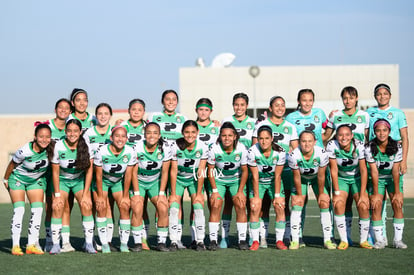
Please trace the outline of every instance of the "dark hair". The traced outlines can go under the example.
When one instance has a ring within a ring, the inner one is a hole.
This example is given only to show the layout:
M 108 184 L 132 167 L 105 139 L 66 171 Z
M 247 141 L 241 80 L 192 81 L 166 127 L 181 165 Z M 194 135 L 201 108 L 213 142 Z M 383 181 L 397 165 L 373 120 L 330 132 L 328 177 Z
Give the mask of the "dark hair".
M 375 97 L 379 89 L 383 88 L 386 89 L 391 95 L 391 90 L 389 85 L 383 83 L 379 83 L 381 84 L 376 85 L 374 89 L 374 95 Z
M 150 126 L 156 126 L 160 132 L 161 134 L 161 127 L 155 122 L 150 122 L 146 124 L 144 130 L 144 136 L 147 130 Z M 158 149 L 161 151 L 159 152 L 163 152 L 163 147 L 164 141 L 162 137 L 160 137 L 158 141 Z
M 90 161 L 89 148 L 85 141 L 83 137 L 83 133 L 82 133 L 79 138 L 77 146 L 77 152 L 76 161 L 75 163 L 76 169 L 86 171 L 90 166 Z M 70 124 L 74 124 L 78 126 L 81 132 L 82 132 L 82 126 L 79 120 L 75 119 L 71 119 L 66 122 L 66 130 Z
M 181 132 L 183 134 L 184 134 L 184 130 L 188 127 L 192 126 L 196 128 L 198 132 L 198 129 L 199 131 L 198 124 L 193 120 L 188 120 L 186 121 L 185 121 L 182 127 Z M 188 145 L 184 138 L 185 137 L 182 137 L 178 139 L 177 138 L 176 143 L 180 150 L 184 150 L 189 144 Z
M 88 95 L 87 92 L 83 89 L 78 88 L 74 88 L 70 95 L 70 97 L 69 97 L 71 102 L 73 102 L 78 94 L 83 93 L 85 94 L 88 99 Z M 75 111 L 75 107 L 71 104 L 71 112 L 73 113 Z
M 299 141 L 303 135 L 306 134 L 311 134 L 313 137 L 315 141 L 316 139 L 316 137 L 314 132 L 310 130 L 305 130 L 301 132 L 299 136 Z
M 113 113 L 112 110 L 111 106 L 107 103 L 101 103 L 97 105 L 95 109 L 95 115 L 97 115 L 98 110 L 102 107 L 107 107 L 109 110 L 111 117 Z
M 299 102 L 302 95 L 306 93 L 311 93 L 313 97 L 314 100 L 315 96 L 314 92 L 310 89 L 301 89 L 298 93 L 297 97 L 297 101 Z M 300 109 L 300 105 L 298 102 L 297 110 L 299 110 Z
M 236 138 L 233 143 L 233 147 L 236 148 L 238 141 L 240 137 L 236 129 L 232 123 L 227 121 L 223 123 L 220 129 L 220 132 L 216 142 L 217 143 L 221 144 L 222 143 L 221 136 L 223 130 L 225 129 L 229 129 L 233 130 L 234 134 L 235 134 Z
M 59 104 L 62 102 L 66 102 L 70 107 L 71 108 L 72 108 L 72 104 L 71 103 L 68 99 L 64 98 L 60 98 L 55 104 L 55 110 L 57 109 Z
M 389 135 L 388 140 L 388 141 L 385 152 L 386 155 L 391 156 L 397 153 L 398 151 L 398 142 L 393 139 Z M 372 154 L 375 158 L 379 151 L 378 147 L 380 143 L 379 142 L 379 141 L 376 136 L 369 144 Z M 391 126 L 389 122 L 387 120 L 383 119 L 378 119 L 374 124 L 374 126 L 378 125 L 376 124 L 379 122 L 385 122 L 390 132 L 391 130 Z M 375 133 L 375 131 L 376 126 L 374 130 Z
M 335 139 L 338 140 L 337 137 L 337 135 L 340 129 L 344 128 L 348 128 L 351 133 L 353 133 L 352 130 L 351 126 L 348 124 L 341 124 L 336 130 Z M 354 139 L 353 137 L 351 141 L 353 146 L 352 155 L 353 158 L 356 158 L 355 152 L 356 154 L 356 150 L 355 137 Z
M 343 88 L 341 92 L 341 98 L 343 98 L 345 94 L 346 93 L 347 93 L 352 96 L 358 97 L 358 93 L 357 89 L 351 86 L 347 86 Z M 356 106 L 358 106 L 358 100 L 356 103 Z
M 164 99 L 166 95 L 170 93 L 174 93 L 175 94 L 177 99 L 177 103 L 179 102 L 179 98 L 177 92 L 175 90 L 169 89 L 167 90 L 165 90 L 162 95 L 161 103 L 163 104 Z
M 132 99 L 129 103 L 128 111 L 129 110 L 130 110 L 133 104 L 134 105 L 136 103 L 138 103 L 142 105 L 145 111 L 145 102 L 143 100 L 136 98 L 134 99 Z
M 281 152 L 285 150 L 282 147 L 276 143 L 274 139 L 273 132 L 270 126 L 266 125 L 260 126 L 257 132 L 257 136 L 259 139 L 260 134 L 265 131 L 266 132 L 267 132 L 271 135 L 272 139 L 272 148 L 274 151 Z
M 55 141 L 52 138 L 48 146 L 45 148 L 49 162 L 52 160 L 54 152 Z M 49 130 L 50 134 L 52 133 L 51 130 L 51 129 L 48 124 L 44 123 L 41 123 L 37 125 L 34 132 L 35 137 L 36 137 L 39 131 L 43 129 L 45 129 Z M 36 142 L 36 138 L 32 141 L 35 142 Z
M 212 101 L 208 98 L 201 98 L 197 101 L 196 105 L 196 109 L 198 105 L 202 104 L 206 104 L 212 107 L 210 108 L 214 108 L 213 107 Z
M 285 104 L 285 101 L 283 97 L 279 96 L 274 96 L 270 99 L 269 106 L 273 106 L 272 105 L 274 102 L 275 101 L 278 99 L 281 99 Z
M 247 105 L 249 104 L 249 98 L 247 94 L 240 92 L 235 94 L 234 94 L 232 102 L 233 106 L 234 105 L 236 100 L 240 98 L 244 99 L 245 100 Z

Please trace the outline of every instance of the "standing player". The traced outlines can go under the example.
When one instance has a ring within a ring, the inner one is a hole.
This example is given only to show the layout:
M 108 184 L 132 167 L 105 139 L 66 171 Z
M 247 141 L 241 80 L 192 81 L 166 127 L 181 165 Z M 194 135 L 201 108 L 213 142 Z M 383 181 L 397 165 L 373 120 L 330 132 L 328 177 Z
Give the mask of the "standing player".
M 393 223 L 394 229 L 394 236 L 393 247 L 400 249 L 406 249 L 407 245 L 402 240 L 404 226 L 403 207 L 403 185 L 400 166 L 403 159 L 403 154 L 402 145 L 393 139 L 390 135 L 392 129 L 390 123 L 384 119 L 378 119 L 373 126 L 375 137 L 366 147 L 366 159 L 369 165 L 370 171 L 370 175 L 369 190 L 372 209 L 372 223 L 376 241 L 373 248 L 382 249 L 387 245 L 383 232 L 384 225 L 381 218 L 382 204 L 386 191 L 388 193 L 394 213 Z
M 304 130 L 299 137 L 299 147 L 292 151 L 288 159 L 289 165 L 293 171 L 294 183 L 294 188 L 292 191 L 292 201 L 291 228 L 292 240 L 289 249 L 299 249 L 299 238 L 301 223 L 301 214 L 308 191 L 308 186 L 311 185 L 317 199 L 320 210 L 324 243 L 324 247 L 328 249 L 336 249 L 336 244 L 331 241 L 331 236 L 332 226 L 331 215 L 329 210 L 330 200 L 329 194 L 325 186 L 326 173 L 326 169 L 329 162 L 329 158 L 324 149 L 316 145 L 317 141 L 313 132 L 309 130 Z
M 219 131 L 219 127 L 216 122 L 211 120 L 210 116 L 213 110 L 213 106 L 211 100 L 207 98 L 201 98 L 197 101 L 196 106 L 197 119 L 196 121 L 198 125 L 199 130 L 199 134 L 198 136 L 199 140 L 203 142 L 206 146 L 210 146 L 217 141 Z
M 403 111 L 397 108 L 390 106 L 391 92 L 390 87 L 386 84 L 380 83 L 374 89 L 374 95 L 377 102 L 378 106 L 367 109 L 367 113 L 371 116 L 370 117 L 369 141 L 376 137 L 375 136 L 373 125 L 379 119 L 386 119 L 393 127 L 390 133 L 391 138 L 400 143 L 402 147 L 402 160 L 400 164 L 400 174 L 403 175 L 407 172 L 407 159 L 409 147 L 408 128 L 406 117 Z M 382 218 L 384 225 L 384 235 L 386 244 L 389 244 L 386 235 L 386 201 L 384 199 L 383 206 Z
M 51 142 L 51 130 L 47 124 L 38 124 L 35 129 L 33 141 L 26 144 L 17 151 L 8 165 L 3 180 L 3 182 L 10 195 L 14 210 L 11 224 L 12 248 L 12 254 L 19 256 L 24 254 L 20 247 L 20 238 L 21 234 L 23 217 L 25 210 L 25 194 L 28 197 L 31 208 L 31 216 L 28 233 L 28 243 L 26 249 L 26 254 L 45 254 L 38 244 L 40 227 L 42 217 L 44 193 L 46 186 L 45 174 L 53 154 L 53 148 L 54 142 Z
M 129 252 L 128 247 L 128 243 L 130 232 L 130 208 L 129 191 L 131 183 L 133 167 L 137 164 L 134 150 L 130 147 L 125 145 L 127 140 L 127 133 L 126 128 L 119 126 L 112 129 L 111 140 L 111 144 L 101 146 L 94 155 L 94 164 L 96 181 L 92 187 L 94 199 L 96 204 L 97 214 L 96 220 L 99 237 L 102 244 L 102 252 L 107 253 L 111 252 L 107 237 L 107 211 L 108 205 L 107 203 L 109 190 L 111 190 L 112 196 L 116 201 L 120 214 L 120 239 L 121 241 L 120 252 Z
M 197 139 L 198 133 L 198 127 L 196 122 L 192 120 L 187 120 L 182 127 L 183 138 L 178 139 L 172 146 L 171 151 L 172 158 L 170 176 L 170 198 L 169 196 L 170 205 L 169 224 L 171 245 L 169 249 L 174 251 L 178 249 L 177 242 L 179 215 L 179 210 L 181 207 L 181 200 L 184 194 L 186 188 L 191 198 L 194 216 L 195 228 L 196 250 L 200 251 L 205 250 L 204 242 L 205 232 L 204 202 L 203 189 L 205 171 L 207 159 L 208 148 L 204 143 Z
M 51 224 L 53 246 L 49 254 L 58 254 L 62 251 L 59 244 L 61 235 L 63 210 L 68 201 L 69 193 L 72 191 L 79 204 L 83 220 L 83 225 L 85 237 L 85 252 L 95 254 L 96 252 L 92 244 L 94 227 L 94 220 L 92 214 L 92 205 L 90 189 L 93 171 L 92 166 L 92 160 L 93 154 L 89 149 L 85 141 L 81 135 L 82 127 L 81 123 L 75 119 L 69 119 L 66 124 L 66 138 L 56 143 L 52 162 L 52 169 L 54 193 L 52 206 L 53 210 Z
M 255 123 L 255 119 L 248 116 L 247 114 L 247 110 L 249 102 L 249 97 L 244 93 L 236 93 L 233 97 L 232 103 L 234 112 L 232 116 L 224 119 L 223 122 L 231 122 L 234 126 L 239 136 L 239 140 L 246 148 L 246 150 L 251 147 L 252 143 L 252 136 L 254 129 Z M 227 248 L 229 244 L 228 236 L 230 231 L 230 225 L 232 218 L 232 199 L 229 193 L 226 193 L 225 203 L 223 212 L 222 217 L 222 228 L 221 235 L 222 237 L 220 245 L 221 248 Z
M 82 132 L 83 132 L 97 124 L 96 117 L 91 115 L 87 112 L 88 102 L 88 95 L 86 91 L 82 89 L 74 88 L 70 96 L 70 100 L 72 104 L 72 113 L 69 115 L 68 120 L 71 119 L 76 119 L 80 121 L 82 126 Z
M 211 208 L 209 221 L 210 243 L 210 250 L 215 251 L 217 248 L 217 243 L 220 220 L 220 214 L 222 209 L 224 196 L 227 190 L 230 194 L 235 208 L 238 234 L 238 246 L 240 250 L 247 250 L 248 246 L 246 239 L 247 223 L 245 186 L 248 178 L 247 157 L 247 151 L 244 145 L 238 142 L 238 133 L 231 122 L 226 122 L 221 126 L 218 141 L 210 147 L 208 158 L 208 177 L 211 185 L 212 191 L 210 198 L 210 202 Z
M 334 218 L 341 241 L 337 249 L 343 250 L 347 249 L 349 244 L 348 241 L 349 237 L 346 226 L 345 214 L 346 203 L 349 197 L 353 198 L 357 204 L 360 220 L 359 219 L 360 237 L 360 248 L 373 249 L 367 240 L 369 229 L 370 219 L 368 193 L 366 188 L 368 175 L 366 166 L 364 145 L 361 141 L 354 139 L 354 135 L 351 126 L 347 124 L 341 124 L 336 130 L 336 134 L 335 139 L 330 141 L 327 145 L 327 152 L 329 156 L 329 163 L 334 193 L 333 200 L 335 214 Z
M 273 134 L 273 140 L 284 149 L 286 155 L 285 159 L 286 161 L 282 176 L 282 181 L 285 199 L 285 206 L 286 228 L 283 239 L 286 246 L 290 244 L 290 208 L 289 208 L 291 192 L 293 185 L 293 178 L 292 171 L 289 167 L 287 161 L 289 152 L 297 147 L 298 147 L 298 137 L 296 129 L 294 125 L 284 119 L 284 116 L 286 111 L 285 100 L 279 96 L 275 96 L 270 99 L 269 106 L 270 116 L 266 119 L 257 124 L 253 133 L 253 145 L 258 142 L 258 136 L 257 129 L 265 125 L 269 126 L 272 130 Z M 265 195 L 262 205 L 262 217 L 260 218 L 261 240 L 261 247 L 266 246 L 266 242 L 269 220 L 270 200 L 267 200 Z
M 145 104 L 143 100 L 139 99 L 132 99 L 129 103 L 128 112 L 130 117 L 127 121 L 123 121 L 120 125 L 125 127 L 127 130 L 127 136 L 128 138 L 127 145 L 133 146 L 144 138 L 144 128 L 146 123 L 144 120 L 145 108 Z
M 161 137 L 161 128 L 157 123 L 151 122 L 145 126 L 145 139 L 135 145 L 134 149 L 139 164 L 134 168 L 132 180 L 133 192 L 139 190 L 139 194 L 134 193 L 135 197 L 137 195 L 143 198 L 147 195 L 155 207 L 158 215 L 157 230 L 157 237 L 158 241 L 157 250 L 162 251 L 170 251 L 166 246 L 166 242 L 168 234 L 168 203 L 165 192 L 167 186 L 171 155 L 169 146 L 165 143 Z M 141 203 L 131 204 L 132 210 L 131 230 L 134 237 L 135 245 L 133 251 L 140 251 L 142 248 L 142 238 L 143 232 L 142 215 L 143 209 Z
M 275 142 L 271 127 L 263 124 L 257 131 L 257 136 L 258 142 L 249 149 L 248 156 L 248 164 L 250 168 L 252 176 L 252 181 L 250 189 L 250 226 L 253 242 L 249 250 L 258 250 L 259 246 L 259 236 L 260 226 L 259 217 L 261 210 L 261 206 L 263 198 L 266 192 L 273 202 L 276 214 L 275 228 L 276 232 L 276 248 L 283 250 L 288 249 L 283 242 L 283 238 L 286 225 L 284 207 L 285 209 L 285 201 L 283 187 L 281 183 L 281 177 L 286 158 L 286 154 L 282 147 Z

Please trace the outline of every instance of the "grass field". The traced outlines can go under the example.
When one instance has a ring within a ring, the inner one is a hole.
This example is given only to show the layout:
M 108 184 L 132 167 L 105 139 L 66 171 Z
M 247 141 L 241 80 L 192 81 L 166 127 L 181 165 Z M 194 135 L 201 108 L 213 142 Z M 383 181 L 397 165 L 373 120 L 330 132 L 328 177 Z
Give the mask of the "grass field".
M 308 206 L 304 237 L 307 247 L 296 251 L 282 251 L 276 250 L 274 245 L 275 237 L 273 226 L 269 226 L 269 248 L 256 251 L 239 251 L 234 247 L 213 252 L 209 251 L 199 252 L 188 250 L 163 253 L 152 250 L 139 253 L 118 253 L 89 255 L 82 252 L 64 253 L 57 255 L 25 255 L 21 257 L 11 256 L 10 251 L 11 244 L 10 233 L 10 223 L 12 212 L 12 204 L 0 204 L 0 258 L 1 274 L 13 274 L 20 273 L 31 274 L 52 273 L 69 274 L 127 273 L 202 274 L 233 274 L 237 273 L 256 274 L 293 273 L 325 273 L 414 274 L 414 199 L 406 199 L 405 204 L 405 225 L 404 240 L 410 248 L 403 250 L 388 248 L 381 250 L 367 250 L 361 249 L 356 246 L 359 239 L 357 217 L 353 221 L 352 238 L 355 244 L 346 251 L 329 251 L 322 248 L 322 234 L 320 226 L 319 212 L 315 201 L 310 201 Z M 71 242 L 80 251 L 83 241 L 79 211 L 76 204 L 72 213 Z M 28 217 L 25 218 L 25 222 L 23 227 L 21 245 L 25 247 L 27 233 Z M 186 219 L 183 240 L 186 245 L 191 241 Z M 235 222 L 231 225 L 232 236 L 230 240 L 234 246 L 237 242 L 235 230 Z M 392 221 L 388 220 L 388 237 L 391 244 L 393 236 Z M 150 241 L 153 246 L 156 242 L 155 227 L 151 223 L 151 234 Z M 44 245 L 44 229 L 42 225 L 41 236 L 41 244 Z M 115 232 L 114 244 L 118 246 L 119 240 Z M 274 215 L 270 221 L 270 225 L 274 225 Z M 154 210 L 151 205 L 150 209 L 152 218 Z M 185 204 L 187 215 L 189 203 Z M 387 207 L 391 218 L 391 207 Z M 26 216 L 30 213 L 26 208 Z

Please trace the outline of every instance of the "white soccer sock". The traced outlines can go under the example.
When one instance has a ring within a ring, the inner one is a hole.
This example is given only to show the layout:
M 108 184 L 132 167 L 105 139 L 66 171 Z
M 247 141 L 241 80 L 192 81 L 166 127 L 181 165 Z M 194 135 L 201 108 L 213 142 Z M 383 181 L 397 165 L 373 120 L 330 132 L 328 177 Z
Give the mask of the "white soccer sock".
M 220 223 L 218 222 L 209 222 L 209 235 L 210 241 L 217 241 L 218 239 L 218 235 L 219 227 Z
M 96 225 L 98 233 L 99 238 L 102 245 L 106 245 L 108 244 L 107 235 L 107 218 L 105 217 L 97 217 L 96 220 Z
M 384 242 L 385 240 L 383 233 L 383 225 L 381 220 L 379 221 L 373 221 L 373 226 L 372 226 L 374 233 L 375 237 L 375 241 L 378 242 Z
M 51 218 L 51 222 L 52 240 L 53 244 L 58 244 L 59 246 L 60 241 L 62 225 L 62 219 L 59 219 Z
M 147 239 L 149 234 L 150 226 L 149 219 L 148 221 L 144 221 L 144 231 L 142 233 L 142 237 L 143 239 Z
M 93 240 L 94 230 L 94 220 L 92 215 L 90 216 L 86 216 L 88 217 L 83 216 L 83 220 L 82 222 L 85 239 L 85 242 L 91 244 L 92 244 Z
M 119 232 L 120 236 L 120 240 L 121 244 L 127 244 L 129 239 L 130 233 L 130 220 L 128 219 L 120 219 L 119 222 L 119 228 L 120 228 Z
M 142 235 L 144 230 L 143 229 L 143 225 L 141 225 L 137 227 L 133 226 L 131 228 L 131 232 L 133 236 L 134 242 L 136 244 L 142 243 Z
M 341 242 L 345 242 L 348 243 L 347 236 L 346 219 L 344 215 L 334 215 L 334 218 L 337 230 L 339 234 Z
M 244 241 L 246 240 L 247 226 L 247 222 L 238 222 L 236 223 L 238 234 L 238 240 L 240 244 L 240 241 Z
M 181 223 L 181 219 L 180 218 L 177 228 L 177 241 L 181 241 L 182 236 L 182 232 L 183 226 Z
M 370 220 L 368 219 L 360 219 L 359 222 L 360 241 L 360 243 L 367 241 L 369 230 L 370 224 Z
M 293 242 L 299 242 L 299 238 L 301 225 L 301 217 L 302 211 L 300 210 L 292 210 L 291 215 L 290 224 L 292 239 Z M 300 209 L 302 209 L 301 207 Z
M 25 206 L 24 202 L 18 202 L 13 204 L 14 208 L 13 215 L 11 223 L 11 230 L 12 240 L 13 246 L 18 245 L 20 245 L 20 240 L 22 228 L 22 223 L 25 210 Z
M 284 221 L 278 221 L 280 222 L 275 222 L 276 241 L 283 241 L 283 239 L 286 227 L 286 222 Z
M 28 234 L 28 245 L 37 244 L 39 240 L 39 236 L 41 220 L 42 219 L 43 207 L 43 203 L 41 202 L 36 202 L 31 204 L 31 217 L 29 225 Z
M 404 219 L 395 219 L 395 217 L 393 221 L 394 233 L 394 241 L 401 241 L 402 239 L 403 232 L 404 228 Z
M 165 244 L 167 239 L 168 233 L 168 227 L 157 227 L 157 235 L 158 243 L 162 243 Z
M 173 243 L 178 241 L 178 235 L 179 219 L 178 214 L 179 216 L 179 204 L 175 202 L 173 202 L 169 210 L 169 236 L 172 243 L 173 241 Z
M 111 243 L 112 241 L 113 236 L 114 228 L 113 218 L 107 218 L 106 228 L 107 236 L 106 236 L 108 243 Z
M 63 245 L 65 243 L 69 243 L 70 241 L 70 226 L 68 225 L 62 225 L 61 234 L 62 241 Z
M 260 222 L 250 222 L 250 227 L 251 237 L 253 241 L 259 241 L 259 237 L 261 228 L 261 226 Z
M 320 216 L 321 214 L 320 220 L 321 218 L 321 222 L 323 233 L 324 242 L 329 241 L 331 238 L 332 229 L 331 216 L 329 209 L 321 209 Z
M 194 225 L 196 236 L 196 241 L 199 242 L 203 242 L 205 237 L 205 220 L 204 211 L 201 207 L 201 209 L 196 209 L 198 208 L 194 207 L 194 219 L 195 227 Z
M 221 235 L 222 238 L 227 238 L 229 237 L 229 233 L 230 229 L 231 220 L 222 220 Z

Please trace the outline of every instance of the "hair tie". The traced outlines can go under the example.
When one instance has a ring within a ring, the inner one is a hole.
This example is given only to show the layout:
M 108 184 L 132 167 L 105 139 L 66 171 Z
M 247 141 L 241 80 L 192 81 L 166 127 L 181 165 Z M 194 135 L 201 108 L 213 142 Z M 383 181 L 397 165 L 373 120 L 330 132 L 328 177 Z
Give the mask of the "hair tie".
M 50 121 L 43 121 L 45 122 L 40 121 L 36 121 L 35 123 L 34 121 L 34 127 L 36 127 L 42 124 L 47 125 L 51 124 L 48 122 Z
M 376 121 L 373 126 L 374 130 L 377 126 L 381 125 L 385 125 L 389 130 L 391 130 L 391 126 L 389 122 L 387 120 L 383 119 L 380 119 Z
M 210 109 L 211 110 L 212 110 L 212 106 L 211 106 L 208 104 L 203 103 L 198 105 L 197 104 L 196 109 L 197 109 L 201 107 L 206 107 Z

